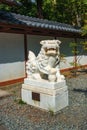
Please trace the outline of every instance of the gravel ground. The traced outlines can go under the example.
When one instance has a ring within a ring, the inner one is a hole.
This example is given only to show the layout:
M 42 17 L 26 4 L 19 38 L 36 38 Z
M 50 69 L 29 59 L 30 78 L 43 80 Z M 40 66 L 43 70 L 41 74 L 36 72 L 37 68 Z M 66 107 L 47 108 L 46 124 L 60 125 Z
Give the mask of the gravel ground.
M 46 112 L 39 109 L 26 104 L 23 104 L 20 99 L 21 99 L 20 96 L 21 85 L 15 85 L 11 87 L 5 88 L 12 93 L 12 95 L 0 99 L 0 125 L 4 126 L 5 127 L 9 130 L 87 130 L 87 74 L 82 74 L 75 78 L 66 78 L 69 91 L 69 106 L 65 108 L 60 111 L 55 115 L 51 112 Z

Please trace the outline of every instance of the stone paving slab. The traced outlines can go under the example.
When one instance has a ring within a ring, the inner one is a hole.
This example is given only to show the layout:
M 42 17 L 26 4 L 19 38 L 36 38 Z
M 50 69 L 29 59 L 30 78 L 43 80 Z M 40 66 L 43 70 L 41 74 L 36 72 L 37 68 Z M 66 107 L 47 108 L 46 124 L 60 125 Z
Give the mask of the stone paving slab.
M 7 96 L 11 95 L 10 94 L 9 92 L 4 90 L 0 89 L 0 98 Z

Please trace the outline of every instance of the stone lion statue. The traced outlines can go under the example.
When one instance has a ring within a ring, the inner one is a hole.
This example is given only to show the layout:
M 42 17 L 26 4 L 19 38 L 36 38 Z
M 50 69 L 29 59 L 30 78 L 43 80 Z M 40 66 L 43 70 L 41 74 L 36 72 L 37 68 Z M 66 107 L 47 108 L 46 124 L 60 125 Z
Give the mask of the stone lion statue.
M 58 82 L 64 79 L 64 76 L 60 74 L 59 67 L 60 57 L 59 46 L 61 42 L 58 40 L 44 40 L 39 43 L 42 45 L 42 46 L 40 51 L 37 57 L 35 55 L 32 51 L 29 51 L 28 60 L 26 64 L 26 66 L 27 78 L 37 80 L 47 80 L 53 82 Z

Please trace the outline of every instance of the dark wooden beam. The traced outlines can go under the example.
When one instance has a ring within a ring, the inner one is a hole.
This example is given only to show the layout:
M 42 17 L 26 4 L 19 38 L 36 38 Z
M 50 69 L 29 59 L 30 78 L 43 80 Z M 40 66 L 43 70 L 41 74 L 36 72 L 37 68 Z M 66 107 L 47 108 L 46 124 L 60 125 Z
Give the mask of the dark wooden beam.
M 25 34 L 26 32 L 26 34 L 37 35 L 47 36 L 58 37 L 73 38 L 84 38 L 82 39 L 87 38 L 87 36 L 82 37 L 80 33 L 76 33 L 63 31 L 56 30 L 44 29 L 45 28 L 41 29 L 43 28 L 30 27 L 26 25 L 20 25 L 14 24 L 0 23 L 0 32 L 15 33 L 21 34 Z
M 26 70 L 26 63 L 28 59 L 28 55 L 27 42 L 27 34 L 25 32 L 24 37 L 24 51 L 25 63 L 25 74 L 27 77 Z
M 77 45 L 74 47 L 74 56 L 75 60 L 74 58 L 75 63 L 74 64 L 76 65 L 74 66 L 76 70 L 77 68 Z M 75 44 L 77 44 L 77 39 L 76 37 L 75 40 Z M 76 73 L 75 74 L 76 76 Z
M 25 32 L 24 37 L 24 50 L 25 56 L 25 60 L 26 62 L 28 58 L 28 54 L 27 45 L 27 34 Z
M 1 32 L 6 31 L 10 30 L 10 28 L 8 27 L 1 27 L 0 25 L 0 32 L 3 31 Z

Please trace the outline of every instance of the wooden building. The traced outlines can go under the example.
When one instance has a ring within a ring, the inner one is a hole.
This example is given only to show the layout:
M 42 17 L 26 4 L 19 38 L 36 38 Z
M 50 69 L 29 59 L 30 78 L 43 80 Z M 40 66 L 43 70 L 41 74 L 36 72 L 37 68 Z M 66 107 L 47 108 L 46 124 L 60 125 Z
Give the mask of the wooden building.
M 84 40 L 86 38 L 81 37 L 81 30 L 74 27 L 70 25 L 62 23 L 50 21 L 42 19 L 34 18 L 31 17 L 18 14 L 6 12 L 4 11 L 0 11 L 0 86 L 8 85 L 9 84 L 18 82 L 23 81 L 24 77 L 26 76 L 25 67 L 25 63 L 27 59 L 29 49 L 30 50 L 31 50 L 37 55 L 40 50 L 40 44 L 39 44 L 41 40 L 52 39 L 57 39 L 61 40 L 62 43 L 60 48 L 61 54 L 62 52 L 65 56 L 66 61 L 60 63 L 60 69 L 63 71 L 65 71 L 69 69 L 73 69 L 73 68 L 70 63 L 71 62 L 74 60 L 76 60 L 76 55 L 74 55 L 72 54 L 72 50 L 69 45 L 72 42 L 79 42 Z M 82 66 L 87 66 L 87 55 L 83 54 L 80 55 L 82 55 L 82 59 L 80 59 L 80 62 Z

